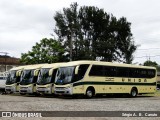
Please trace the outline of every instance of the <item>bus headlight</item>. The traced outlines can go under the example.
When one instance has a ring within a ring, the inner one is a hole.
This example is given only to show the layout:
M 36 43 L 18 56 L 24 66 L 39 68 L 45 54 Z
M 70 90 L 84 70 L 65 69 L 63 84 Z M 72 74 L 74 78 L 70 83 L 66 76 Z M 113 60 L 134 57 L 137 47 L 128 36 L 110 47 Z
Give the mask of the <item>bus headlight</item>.
M 64 89 L 70 89 L 72 87 L 68 86 Z

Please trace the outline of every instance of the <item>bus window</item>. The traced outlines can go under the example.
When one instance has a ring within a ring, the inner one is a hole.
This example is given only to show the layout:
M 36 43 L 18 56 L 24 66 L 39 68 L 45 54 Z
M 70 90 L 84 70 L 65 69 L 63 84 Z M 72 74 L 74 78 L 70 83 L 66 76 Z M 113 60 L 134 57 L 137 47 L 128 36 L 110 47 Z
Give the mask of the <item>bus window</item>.
M 93 65 L 89 73 L 89 76 L 104 76 L 103 71 L 103 66 L 97 65 Z
M 140 74 L 142 78 L 147 78 L 147 71 L 145 69 L 141 69 Z
M 84 65 L 80 65 L 78 72 L 78 80 L 81 80 L 84 76 L 89 66 L 88 64 Z
M 109 77 L 115 77 L 116 75 L 116 71 L 117 71 L 116 67 L 112 66 L 105 66 L 103 67 L 104 71 L 104 76 Z
M 151 71 L 151 69 L 146 72 L 148 72 L 147 76 L 148 78 L 152 78 L 155 77 L 155 72 L 156 74 L 155 70 L 152 69 Z
M 126 67 L 127 68 L 123 67 L 117 67 L 117 76 L 115 77 L 128 77 L 128 75 L 129 69 Z
M 52 72 L 51 82 L 54 83 L 55 82 L 56 72 L 57 74 L 57 69 L 54 69 L 53 74 Z

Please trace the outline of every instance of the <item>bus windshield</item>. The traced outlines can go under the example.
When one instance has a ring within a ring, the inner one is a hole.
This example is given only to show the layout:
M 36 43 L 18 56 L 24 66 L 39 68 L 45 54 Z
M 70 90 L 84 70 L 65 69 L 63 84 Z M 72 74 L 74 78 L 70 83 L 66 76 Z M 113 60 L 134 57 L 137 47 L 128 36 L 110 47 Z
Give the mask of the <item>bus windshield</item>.
M 59 68 L 56 75 L 55 84 L 60 85 L 68 84 L 72 82 L 72 80 L 74 73 L 75 66 L 71 67 L 65 67 Z
M 49 76 L 49 72 L 50 68 L 45 68 L 41 69 L 38 77 L 37 84 L 39 85 L 43 85 L 51 83 L 51 80 L 52 76 Z
M 16 83 L 16 73 L 17 71 L 16 70 L 12 70 L 8 75 L 6 81 L 6 85 L 10 85 L 11 84 Z
M 22 76 L 21 77 L 20 84 L 23 85 L 27 85 L 33 83 L 34 75 L 34 70 L 24 70 Z

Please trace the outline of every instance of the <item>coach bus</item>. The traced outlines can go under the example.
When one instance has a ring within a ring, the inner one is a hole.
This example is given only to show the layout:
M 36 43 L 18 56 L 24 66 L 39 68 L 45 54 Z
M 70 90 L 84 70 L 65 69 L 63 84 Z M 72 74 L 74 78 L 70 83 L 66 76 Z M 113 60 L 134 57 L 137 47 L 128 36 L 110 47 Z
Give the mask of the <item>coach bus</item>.
M 41 68 L 42 67 L 46 65 L 47 64 L 39 64 L 35 65 L 31 65 L 27 67 L 25 67 L 22 73 L 20 80 L 20 86 L 19 91 L 21 95 L 28 94 L 35 94 L 36 92 L 36 84 L 39 72 Z
M 17 67 L 10 69 L 8 75 L 6 79 L 6 83 L 5 88 L 6 93 L 14 93 L 19 92 L 19 86 L 20 78 L 22 71 L 26 66 L 21 66 Z
M 127 64 L 119 64 L 107 62 L 93 61 L 72 61 L 74 62 L 69 62 L 59 68 L 58 69 L 56 76 L 54 90 L 55 94 L 62 95 L 75 95 L 82 94 L 90 98 L 96 95 L 101 94 L 108 94 L 110 93 L 115 94 L 113 93 L 129 94 L 130 96 L 135 97 L 139 94 L 151 93 L 155 93 L 156 89 L 156 68 L 152 67 L 143 66 L 139 66 Z
M 41 94 L 53 94 L 54 92 L 54 86 L 55 78 L 57 70 L 60 65 L 63 65 L 63 63 L 54 63 L 52 64 L 48 64 L 42 67 L 39 73 L 36 87 L 37 92 Z
M 5 91 L 5 87 L 6 79 L 8 75 L 8 71 L 4 72 L 0 72 L 0 92 L 3 94 Z

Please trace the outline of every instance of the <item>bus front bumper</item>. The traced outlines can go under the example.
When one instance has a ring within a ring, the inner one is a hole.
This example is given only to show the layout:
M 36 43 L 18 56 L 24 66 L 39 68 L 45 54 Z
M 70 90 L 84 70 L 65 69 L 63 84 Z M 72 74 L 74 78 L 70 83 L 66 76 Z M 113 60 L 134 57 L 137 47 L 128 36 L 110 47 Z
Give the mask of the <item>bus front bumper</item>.
M 37 90 L 35 90 L 39 93 L 46 94 L 52 94 L 52 89 L 51 88 L 43 87 L 37 87 Z
M 9 93 L 15 93 L 16 91 L 16 87 L 14 86 L 6 86 L 5 89 L 6 92 Z
M 20 87 L 20 88 L 19 92 L 22 93 L 30 93 L 28 94 L 33 93 L 33 88 L 31 87 Z
M 55 87 L 54 92 L 54 94 L 59 95 L 73 95 L 73 93 L 72 88 L 68 87 Z

